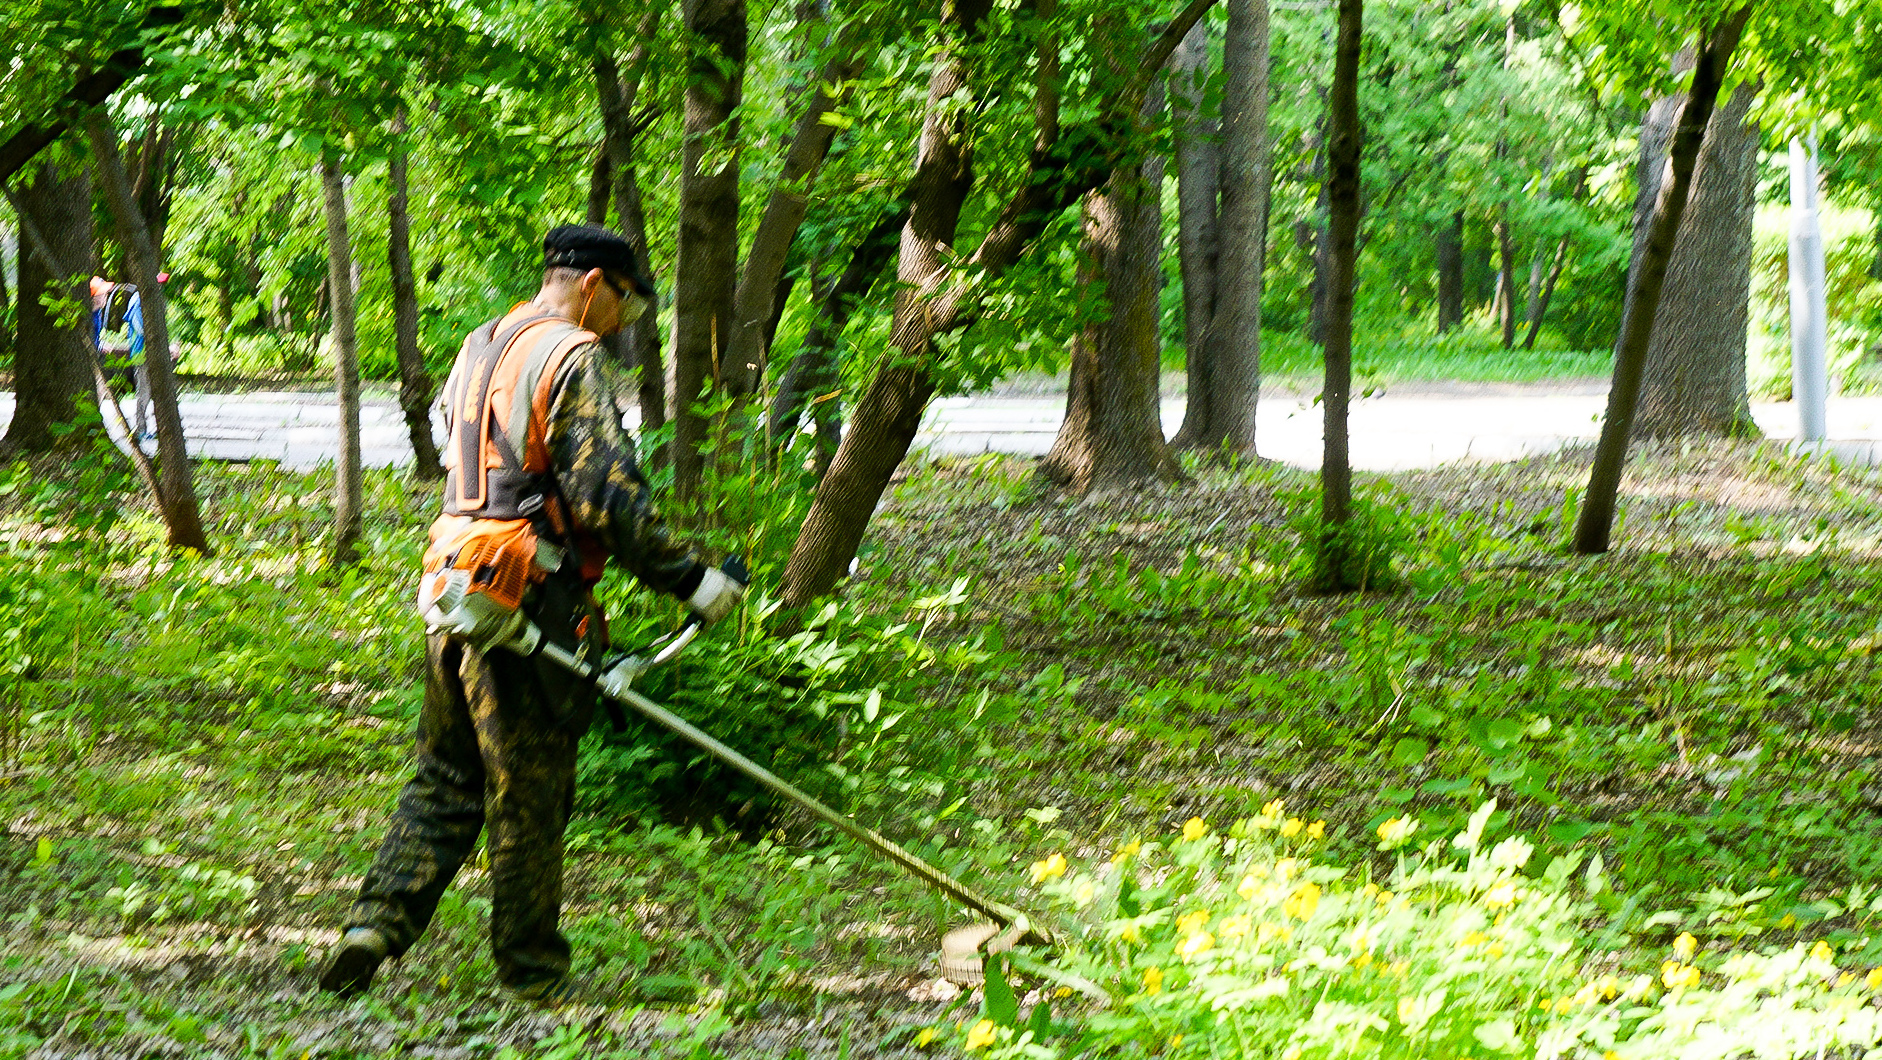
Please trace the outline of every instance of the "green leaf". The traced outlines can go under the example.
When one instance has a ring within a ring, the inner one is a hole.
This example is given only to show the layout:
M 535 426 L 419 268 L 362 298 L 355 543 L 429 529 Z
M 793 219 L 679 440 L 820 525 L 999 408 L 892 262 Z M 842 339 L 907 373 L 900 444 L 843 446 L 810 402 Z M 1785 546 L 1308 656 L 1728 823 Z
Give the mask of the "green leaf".
M 1042 999 L 1035 1006 L 1030 1014 L 1028 1026 L 1035 1042 L 1043 1042 L 1051 1035 L 1051 1013 L 1049 1001 Z
M 1001 955 L 988 955 L 985 961 L 985 981 L 983 987 L 983 1015 L 999 1025 L 1011 1027 L 1017 1025 L 1019 1012 L 1017 998 L 1004 976 L 1005 957 Z
M 1423 760 L 1430 751 L 1429 741 L 1415 737 L 1403 737 L 1396 742 L 1390 751 L 1390 762 L 1394 767 L 1408 767 L 1417 764 Z

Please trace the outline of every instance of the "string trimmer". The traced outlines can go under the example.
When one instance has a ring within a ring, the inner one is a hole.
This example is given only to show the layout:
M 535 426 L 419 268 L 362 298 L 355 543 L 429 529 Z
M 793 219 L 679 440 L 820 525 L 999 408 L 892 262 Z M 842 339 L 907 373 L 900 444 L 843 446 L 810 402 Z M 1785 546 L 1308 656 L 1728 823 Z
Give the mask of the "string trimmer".
M 698 636 L 702 625 L 692 619 L 647 659 L 625 653 L 612 653 L 595 664 L 548 641 L 533 624 L 525 621 L 523 629 L 504 645 L 525 654 L 537 653 L 594 682 L 596 690 L 717 758 L 729 767 L 901 867 L 906 872 L 950 898 L 991 919 L 995 923 L 971 925 L 951 932 L 943 939 L 942 971 L 948 978 L 972 983 L 982 975 L 982 953 L 997 953 L 1016 945 L 1051 945 L 1050 935 L 1021 911 L 983 895 L 889 839 L 834 810 L 631 687 L 638 676 L 673 661 Z M 750 576 L 740 557 L 729 557 L 719 568 L 745 585 Z

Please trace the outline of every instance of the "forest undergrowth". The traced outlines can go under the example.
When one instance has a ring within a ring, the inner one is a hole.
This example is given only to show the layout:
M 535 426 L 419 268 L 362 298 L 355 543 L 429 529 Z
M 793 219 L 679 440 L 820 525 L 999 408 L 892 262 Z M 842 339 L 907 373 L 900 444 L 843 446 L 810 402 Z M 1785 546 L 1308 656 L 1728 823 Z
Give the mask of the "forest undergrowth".
M 1367 531 L 1396 556 L 1387 585 L 1346 598 L 1304 592 L 1297 533 L 1312 477 L 1270 465 L 1199 469 L 1185 488 L 1067 500 L 1037 485 L 1027 461 L 998 458 L 913 465 L 876 521 L 846 596 L 782 639 L 765 588 L 789 541 L 755 518 L 716 538 L 753 552 L 760 589 L 738 622 L 716 630 L 648 692 L 976 885 L 1069 926 L 1082 908 L 1066 885 L 1133 848 L 1187 858 L 1177 837 L 1241 836 L 1265 816 L 1320 867 L 1377 889 L 1404 868 L 1405 839 L 1474 831 L 1485 850 L 1522 835 L 1536 849 L 1514 872 L 1539 882 L 1600 860 L 1607 884 L 1565 910 L 1602 974 L 1662 976 L 1668 952 L 1817 952 L 1858 991 L 1882 956 L 1870 883 L 1882 875 L 1882 777 L 1876 776 L 1880 473 L 1797 459 L 1769 446 L 1662 446 L 1638 454 L 1616 552 L 1585 560 L 1562 551 L 1586 454 L 1394 475 L 1368 485 Z M 1008 969 L 1015 991 L 962 992 L 939 979 L 935 944 L 959 911 L 668 743 L 598 725 L 585 744 L 581 804 L 570 834 L 564 924 L 576 947 L 584 997 L 556 1013 L 509 1006 L 496 994 L 482 937 L 489 893 L 479 860 L 466 867 L 427 938 L 361 1002 L 338 1003 L 310 989 L 406 772 L 422 650 L 407 599 L 432 492 L 386 472 L 370 478 L 367 559 L 339 575 L 319 566 L 331 495 L 325 477 L 235 465 L 202 468 L 218 556 L 177 558 L 115 464 L 94 457 L 56 476 L 20 466 L 4 476 L 0 754 L 0 1056 L 872 1056 L 994 1049 L 1178 1055 L 1193 1012 L 1126 1026 L 1103 1015 L 1182 995 L 1173 955 L 1167 995 L 1087 952 L 1083 975 L 1121 999 L 1109 1009 L 1065 995 L 1039 961 Z M 1535 1055 L 1536 998 L 1496 995 L 1448 1055 Z M 637 643 L 677 622 L 677 606 L 610 591 L 616 642 Z M 1384 1000 L 1384 1037 L 1411 1033 Z

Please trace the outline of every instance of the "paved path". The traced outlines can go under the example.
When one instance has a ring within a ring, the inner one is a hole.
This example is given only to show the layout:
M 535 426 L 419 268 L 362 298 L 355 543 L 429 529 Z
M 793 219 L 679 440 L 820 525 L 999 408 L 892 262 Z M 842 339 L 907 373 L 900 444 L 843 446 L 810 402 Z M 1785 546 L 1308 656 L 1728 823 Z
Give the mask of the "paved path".
M 1351 451 L 1355 467 L 1380 471 L 1424 467 L 1462 460 L 1507 461 L 1596 438 L 1605 401 L 1603 385 L 1574 384 L 1561 387 L 1452 385 L 1362 398 L 1353 405 Z M 255 392 L 240 394 L 185 394 L 181 408 L 192 454 L 210 459 L 279 461 L 285 466 L 306 470 L 334 458 L 338 407 L 326 395 L 297 392 Z M 1049 448 L 1063 414 L 1064 396 L 987 396 L 947 397 L 933 403 L 916 444 L 934 454 L 958 455 L 991 452 L 1042 454 Z M 1278 394 L 1263 401 L 1258 412 L 1259 451 L 1265 456 L 1308 468 L 1319 466 L 1322 410 L 1307 400 Z M 1832 398 L 1829 408 L 1830 448 L 1846 458 L 1866 463 L 1882 463 L 1882 397 Z M 364 461 L 370 466 L 396 466 L 410 461 L 410 450 L 399 409 L 389 401 L 370 401 L 362 407 Z M 1790 403 L 1754 404 L 1754 418 L 1771 438 L 1795 437 L 1796 412 Z M 1184 410 L 1180 397 L 1163 401 L 1165 432 L 1174 433 Z M 13 395 L 0 392 L 0 421 L 11 417 Z

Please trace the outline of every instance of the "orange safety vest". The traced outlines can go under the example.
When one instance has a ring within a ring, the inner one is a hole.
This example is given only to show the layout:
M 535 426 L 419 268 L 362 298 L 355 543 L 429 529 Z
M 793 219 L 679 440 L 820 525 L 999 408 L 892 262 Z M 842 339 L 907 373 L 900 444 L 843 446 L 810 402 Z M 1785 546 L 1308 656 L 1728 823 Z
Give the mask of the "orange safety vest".
M 449 439 L 445 449 L 444 513 L 432 525 L 423 567 L 430 574 L 448 567 L 471 570 L 477 588 L 512 608 L 519 606 L 524 588 L 560 568 L 566 549 L 579 544 L 557 494 L 544 434 L 556 377 L 570 352 L 581 345 L 598 341 L 596 334 L 556 315 L 522 312 L 527 303 L 518 303 L 507 315 L 468 334 L 443 393 Z M 583 548 L 580 561 L 584 581 L 599 580 L 601 564 Z M 562 548 L 544 540 L 539 527 L 562 541 Z

